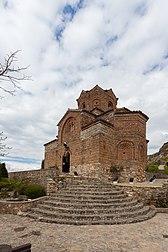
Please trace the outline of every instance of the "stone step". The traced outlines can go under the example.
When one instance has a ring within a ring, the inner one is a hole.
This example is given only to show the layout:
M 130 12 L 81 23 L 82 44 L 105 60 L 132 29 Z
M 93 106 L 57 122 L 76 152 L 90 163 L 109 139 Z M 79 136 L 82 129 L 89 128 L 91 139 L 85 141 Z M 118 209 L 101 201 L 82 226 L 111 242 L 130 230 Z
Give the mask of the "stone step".
M 117 217 L 114 219 L 109 218 L 105 219 L 105 218 L 94 219 L 94 218 L 90 220 L 86 219 L 78 220 L 72 218 L 70 219 L 62 219 L 57 216 L 56 218 L 49 217 L 47 216 L 43 216 L 36 213 L 28 213 L 27 216 L 35 219 L 40 221 L 54 223 L 60 224 L 77 225 L 104 225 L 123 224 L 133 223 L 137 222 L 144 221 L 151 218 L 156 214 L 155 210 L 151 209 L 150 211 L 146 212 L 143 214 L 135 216 L 130 216 L 126 218 Z
M 119 207 L 123 208 L 128 207 L 132 207 L 137 204 L 137 200 L 135 199 L 133 199 L 129 201 L 123 201 L 117 202 L 119 201 L 113 202 L 115 201 L 108 203 L 109 202 L 102 203 L 90 201 L 91 202 L 85 202 L 81 201 L 77 202 L 73 202 L 69 201 L 69 202 L 60 201 L 50 200 L 51 199 L 47 200 L 42 204 L 46 204 L 51 206 L 52 207 L 58 207 L 65 208 L 74 207 L 76 209 L 83 209 L 87 208 L 92 209 L 96 209 L 103 208 L 107 209 L 112 207 L 115 208 Z
M 71 184 L 109 184 L 108 181 L 103 181 L 100 179 L 95 178 L 91 178 L 85 177 L 86 178 L 82 177 L 73 177 L 68 181 L 71 181 Z
M 57 196 L 59 197 L 51 197 L 51 200 L 56 201 L 64 202 L 79 203 L 81 202 L 86 204 L 91 203 L 113 203 L 128 202 L 132 200 L 132 198 L 130 197 L 122 197 L 110 198 L 106 197 L 108 198 L 99 197 L 101 198 L 96 197 L 98 198 L 91 197 L 93 198 L 81 197 L 71 197 L 59 196 L 61 197 Z
M 73 219 L 71 220 L 67 220 L 55 218 L 51 218 L 37 215 L 38 214 L 32 213 L 28 215 L 28 216 L 35 219 L 39 221 L 53 223 L 59 224 L 76 225 L 108 225 L 123 224 L 127 224 L 132 223 L 139 222 L 147 220 L 151 218 L 156 214 L 155 210 L 151 210 L 151 211 L 147 213 L 147 214 L 132 218 L 123 219 L 107 220 L 101 220 L 95 221 L 97 220 L 87 221 L 82 220 L 74 221 Z
M 72 184 L 65 184 L 65 187 L 59 190 L 43 202 L 36 207 L 32 208 L 31 212 L 27 212 L 27 216 L 43 221 L 56 223 L 61 224 L 87 225 L 102 224 L 119 224 L 130 223 L 134 222 L 141 221 L 151 218 L 155 214 L 155 210 L 150 208 L 149 206 L 144 206 L 135 199 L 127 195 L 127 193 L 122 191 L 119 187 L 115 187 L 111 184 L 103 183 L 99 180 L 95 179 L 90 179 L 72 178 Z
M 127 212 L 107 213 L 100 214 L 96 213 L 92 214 L 88 214 L 86 211 L 86 214 L 71 214 L 70 212 L 68 213 L 62 213 L 62 212 L 46 210 L 38 208 L 32 208 L 32 211 L 36 213 L 38 213 L 42 215 L 54 218 L 68 219 L 81 220 L 85 219 L 88 220 L 92 220 L 107 219 L 126 218 L 134 217 L 148 213 L 148 212 L 150 208 L 149 206 L 144 206 L 143 208 L 136 210 L 132 212 L 128 211 Z
M 103 195 L 101 196 L 108 195 L 113 195 L 126 194 L 123 191 L 119 190 L 111 190 L 113 189 L 103 190 L 102 189 L 96 190 L 85 189 L 79 188 L 66 188 L 68 189 L 63 189 L 57 192 L 57 194 L 60 194 L 64 193 L 69 194 L 86 194 L 91 195 L 89 194 L 96 195 Z
M 61 193 L 56 194 L 51 196 L 51 199 L 59 200 L 60 199 L 71 199 L 71 198 L 75 200 L 75 199 L 80 200 L 99 200 L 116 199 L 124 199 L 129 197 L 127 195 L 122 193 L 123 194 L 113 194 L 115 195 L 111 194 L 112 195 L 108 194 L 102 195 L 103 194 L 98 195 L 100 194 L 82 194 L 84 193 L 80 194 L 76 193 L 77 194 L 71 193 L 59 192 Z
M 65 188 L 69 188 L 71 189 L 75 188 L 84 189 L 92 189 L 90 190 L 95 189 L 105 189 L 109 190 L 107 189 L 122 190 L 118 188 L 113 186 L 112 184 L 91 184 L 93 185 L 87 184 L 69 184 L 71 185 L 66 185 Z
M 96 208 L 97 207 L 93 208 L 86 207 L 84 208 L 74 208 L 74 206 L 68 207 L 67 208 L 58 206 L 56 207 L 54 207 L 50 205 L 44 204 L 40 204 L 39 207 L 40 209 L 52 211 L 54 212 L 76 214 L 84 214 L 82 215 L 91 214 L 98 214 L 113 213 L 130 212 L 143 208 L 143 204 L 141 203 L 139 203 L 133 206 L 127 206 L 123 208 L 124 207 L 116 207 L 110 206 L 112 207 Z

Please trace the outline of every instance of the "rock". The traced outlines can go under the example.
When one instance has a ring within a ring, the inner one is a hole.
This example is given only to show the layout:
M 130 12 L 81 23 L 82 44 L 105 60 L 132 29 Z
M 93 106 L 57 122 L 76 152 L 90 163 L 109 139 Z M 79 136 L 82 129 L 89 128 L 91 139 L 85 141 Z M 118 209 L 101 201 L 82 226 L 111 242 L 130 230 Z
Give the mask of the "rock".
M 20 227 L 14 228 L 15 233 L 16 232 L 20 232 L 25 230 L 26 228 L 24 225 L 23 227 Z
M 33 235 L 40 236 L 41 234 L 41 232 L 39 231 L 32 231 L 31 234 Z

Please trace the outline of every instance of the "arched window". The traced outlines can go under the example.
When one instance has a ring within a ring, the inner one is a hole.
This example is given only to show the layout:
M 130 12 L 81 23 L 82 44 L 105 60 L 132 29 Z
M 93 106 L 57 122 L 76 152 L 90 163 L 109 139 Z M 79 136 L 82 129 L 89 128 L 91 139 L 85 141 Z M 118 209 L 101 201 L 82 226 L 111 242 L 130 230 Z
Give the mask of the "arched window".
M 108 108 L 111 108 L 112 110 L 113 106 L 113 105 L 111 101 L 109 101 L 108 104 Z
M 86 107 L 85 103 L 82 103 L 82 108 L 85 109 Z
M 97 99 L 96 98 L 93 102 L 93 106 L 95 107 L 99 107 L 100 103 L 101 102 Z
M 64 125 L 64 130 L 66 133 L 71 132 L 74 130 L 75 126 L 75 119 L 72 117 L 68 118 L 68 119 Z

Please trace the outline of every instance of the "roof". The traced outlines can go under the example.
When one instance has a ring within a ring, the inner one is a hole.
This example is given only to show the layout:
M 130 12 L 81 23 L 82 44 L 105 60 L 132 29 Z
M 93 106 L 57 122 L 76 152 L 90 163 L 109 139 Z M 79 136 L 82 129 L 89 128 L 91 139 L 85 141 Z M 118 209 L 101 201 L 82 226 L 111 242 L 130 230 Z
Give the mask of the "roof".
M 98 124 L 96 123 L 101 123 L 109 127 L 115 128 L 114 127 L 111 123 L 106 121 L 102 119 L 97 119 L 99 120 L 96 120 L 82 127 L 82 131 L 83 130 L 92 126 L 93 125 Z
M 61 119 L 60 120 L 57 125 L 58 127 L 60 124 L 67 115 L 71 112 L 78 112 L 78 113 L 82 110 L 78 109 L 72 109 L 68 108 L 68 109 Z
M 44 146 L 45 146 L 54 142 L 58 141 L 59 140 L 56 139 L 52 140 L 44 144 Z
M 124 107 L 125 108 L 118 108 L 116 111 L 115 115 L 124 114 L 139 114 L 145 118 L 147 121 L 149 118 L 149 117 L 141 111 L 140 110 L 138 111 L 132 111 Z
M 84 91 L 86 90 L 82 90 L 82 91 L 78 99 L 75 100 L 78 101 L 81 97 L 87 93 L 91 93 L 95 90 L 97 89 L 98 91 L 98 89 L 104 92 L 106 92 L 113 96 L 117 101 L 118 99 L 115 95 L 111 88 L 109 89 L 105 89 L 105 90 L 102 88 L 97 84 L 91 89 L 89 90 Z

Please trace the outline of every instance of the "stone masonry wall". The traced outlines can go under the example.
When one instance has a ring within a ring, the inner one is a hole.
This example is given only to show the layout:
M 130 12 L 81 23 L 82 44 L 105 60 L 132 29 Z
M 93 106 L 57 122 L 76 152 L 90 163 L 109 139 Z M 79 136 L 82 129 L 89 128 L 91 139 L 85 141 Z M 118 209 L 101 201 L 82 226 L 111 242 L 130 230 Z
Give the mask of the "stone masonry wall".
M 58 141 L 56 140 L 53 141 L 47 144 L 45 144 L 45 152 L 44 167 L 48 167 L 47 168 L 51 167 L 55 167 L 56 165 L 56 158 L 57 156 L 56 149 L 58 145 Z
M 43 202 L 43 201 L 47 199 L 47 196 L 42 197 L 37 199 L 35 199 L 28 201 L 18 201 L 20 202 L 12 201 L 6 201 L 0 200 L 0 213 L 3 214 L 18 214 L 22 212 L 24 212 L 29 210 L 33 207 L 34 207 L 38 204 Z
M 114 187 L 118 187 L 125 191 L 129 196 L 133 196 L 139 200 L 139 201 L 144 203 L 145 204 L 149 204 L 150 198 L 152 194 L 154 197 L 154 201 L 157 200 L 160 195 L 162 195 L 163 198 L 166 198 L 168 193 L 168 183 L 166 183 L 161 186 L 150 185 L 150 186 L 145 185 L 127 184 L 113 184 Z
M 32 170 L 16 172 L 10 172 L 8 173 L 8 177 L 12 179 L 13 178 L 17 178 L 21 180 L 26 179 L 31 182 L 31 183 L 36 184 L 42 185 L 46 187 L 47 186 L 47 182 L 48 178 L 56 178 L 58 174 L 58 170 L 55 168 L 50 168 L 50 169 Z

